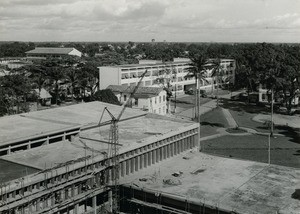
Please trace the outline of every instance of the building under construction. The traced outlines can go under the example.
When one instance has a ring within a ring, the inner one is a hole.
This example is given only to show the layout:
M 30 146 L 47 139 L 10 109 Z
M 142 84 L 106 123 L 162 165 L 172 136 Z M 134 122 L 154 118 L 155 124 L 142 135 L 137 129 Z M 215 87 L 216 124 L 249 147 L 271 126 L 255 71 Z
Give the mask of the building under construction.
M 127 108 L 122 117 L 118 122 L 118 141 L 112 146 L 111 117 L 118 114 L 123 107 L 99 102 L 91 102 L 35 112 L 4 117 L 0 118 L 0 152 L 1 156 L 0 163 L 1 168 L 0 177 L 0 213 L 94 213 L 119 212 L 122 207 L 120 189 L 115 181 L 133 178 L 137 172 L 143 169 L 162 162 L 183 152 L 198 147 L 198 133 L 199 125 L 190 121 L 171 118 Z M 104 112 L 105 106 L 110 114 Z

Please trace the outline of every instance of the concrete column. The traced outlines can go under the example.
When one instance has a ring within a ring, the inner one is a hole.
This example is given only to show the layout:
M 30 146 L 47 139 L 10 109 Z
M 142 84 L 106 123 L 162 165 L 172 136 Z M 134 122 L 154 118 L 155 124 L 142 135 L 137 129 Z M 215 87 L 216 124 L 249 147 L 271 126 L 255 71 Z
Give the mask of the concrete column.
M 79 184 L 78 187 L 78 194 L 81 194 L 82 190 L 82 184 Z
M 177 155 L 178 153 L 178 142 L 174 142 L 173 145 L 174 143 L 174 155 Z
M 74 207 L 74 214 L 79 214 L 79 204 L 75 204 Z
M 47 138 L 45 142 L 46 145 L 48 145 L 50 140 L 48 135 Z
M 36 211 L 40 211 L 40 199 L 37 199 L 36 204 Z
M 30 140 L 27 146 L 27 149 L 31 149 L 31 143 Z
M 142 153 L 139 157 L 139 169 L 142 169 L 144 165 L 144 156 Z
M 8 155 L 12 154 L 11 153 L 11 146 L 9 146 L 7 152 Z
M 139 156 L 138 156 L 134 158 L 135 166 L 135 171 L 138 171 L 139 167 Z
M 167 158 L 169 158 L 170 157 L 170 153 L 171 147 L 169 143 L 166 147 L 167 147 Z
M 160 160 L 160 148 L 156 149 L 156 162 L 159 162 Z
M 66 133 L 64 132 L 62 139 L 63 141 L 66 140 Z
M 92 200 L 93 214 L 97 214 L 97 199 L 95 195 L 92 199 Z
M 125 173 L 124 174 L 125 170 L 125 162 L 123 161 L 124 162 L 120 162 L 120 173 L 121 177 L 124 177 Z
M 129 159 L 131 160 L 130 170 L 132 174 L 133 173 L 135 168 L 135 162 L 134 158 Z
M 156 150 L 154 150 L 150 153 L 152 153 L 152 164 L 155 164 L 156 162 Z
M 148 165 L 149 167 L 152 163 L 152 152 L 150 152 L 152 151 L 148 152 Z
M 148 165 L 148 154 L 150 153 L 144 153 L 144 167 L 145 169 Z
M 129 175 L 130 171 L 130 160 L 126 160 L 126 175 Z

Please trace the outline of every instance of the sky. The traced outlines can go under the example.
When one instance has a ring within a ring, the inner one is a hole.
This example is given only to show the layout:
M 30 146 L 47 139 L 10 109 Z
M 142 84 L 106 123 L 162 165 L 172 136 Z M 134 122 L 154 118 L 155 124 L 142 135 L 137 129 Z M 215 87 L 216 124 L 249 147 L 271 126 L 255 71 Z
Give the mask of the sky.
M 180 42 L 287 42 L 300 43 L 300 0 L 0 0 L 0 41 L 120 41 L 149 42 L 153 39 L 157 41 Z

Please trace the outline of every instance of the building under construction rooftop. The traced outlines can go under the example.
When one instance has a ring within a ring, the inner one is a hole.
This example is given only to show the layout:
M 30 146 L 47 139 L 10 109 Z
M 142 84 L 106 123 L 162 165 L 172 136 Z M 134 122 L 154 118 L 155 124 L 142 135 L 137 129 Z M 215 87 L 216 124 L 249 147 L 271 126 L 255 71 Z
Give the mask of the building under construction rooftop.
M 103 213 L 110 210 L 107 193 L 111 187 L 111 181 L 117 178 L 121 180 L 134 175 L 136 172 L 186 151 L 197 147 L 199 125 L 190 121 L 181 120 L 148 113 L 138 110 L 126 109 L 121 119 L 118 123 L 118 142 L 117 146 L 118 156 L 118 175 L 112 172 L 110 165 L 112 161 L 111 129 L 110 122 L 112 117 L 108 114 L 103 114 L 101 121 L 99 121 L 105 107 L 114 115 L 118 115 L 123 107 L 99 102 L 92 102 L 63 107 L 0 118 L 0 153 L 1 157 L 0 162 L 1 169 L 0 176 L 0 213 Z

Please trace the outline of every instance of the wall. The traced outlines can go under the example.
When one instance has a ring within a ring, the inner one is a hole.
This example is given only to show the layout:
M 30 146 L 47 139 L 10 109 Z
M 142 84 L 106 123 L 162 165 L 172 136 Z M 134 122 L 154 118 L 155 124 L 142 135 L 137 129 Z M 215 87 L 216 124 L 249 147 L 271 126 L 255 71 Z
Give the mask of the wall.
M 121 85 L 120 69 L 117 67 L 99 67 L 99 89 L 101 90 L 105 89 L 110 85 Z

